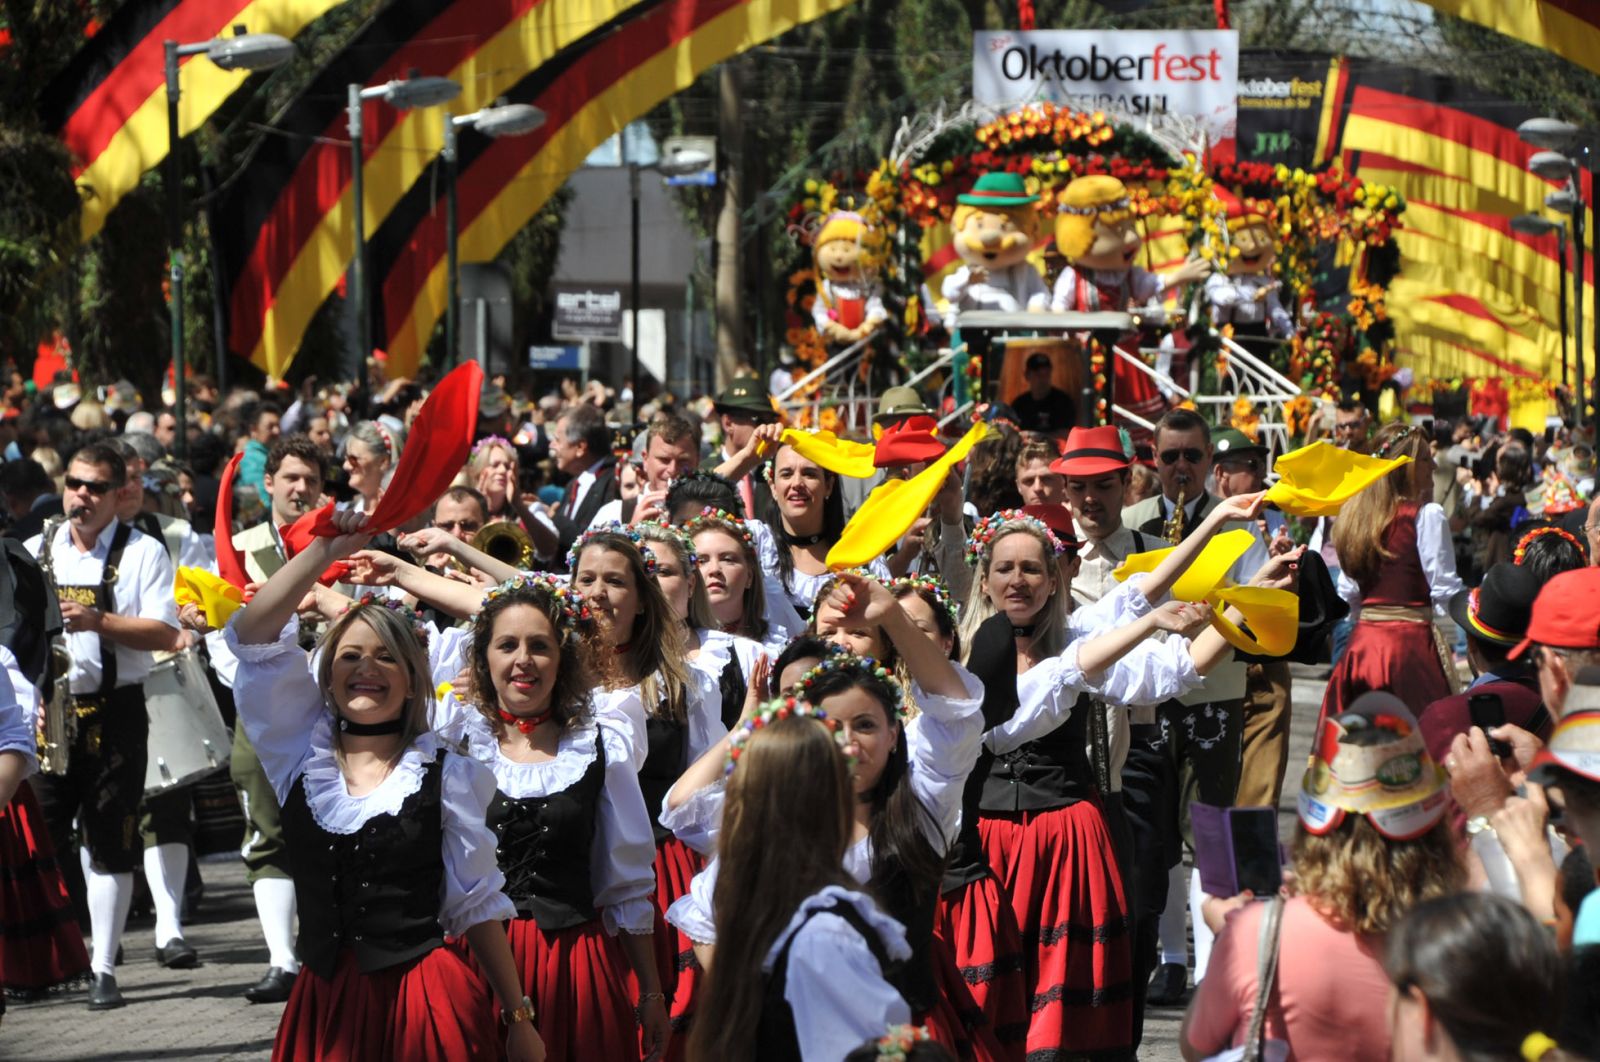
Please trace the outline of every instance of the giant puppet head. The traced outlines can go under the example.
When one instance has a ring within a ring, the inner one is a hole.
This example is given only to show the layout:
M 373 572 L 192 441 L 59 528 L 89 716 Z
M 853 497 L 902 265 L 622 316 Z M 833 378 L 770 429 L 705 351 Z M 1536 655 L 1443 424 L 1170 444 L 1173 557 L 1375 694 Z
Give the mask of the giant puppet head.
M 1127 187 L 1119 180 L 1107 174 L 1077 177 L 1067 185 L 1061 197 L 1055 227 L 1057 249 L 1075 267 L 1107 271 L 1123 271 L 1132 268 L 1143 241 L 1136 225 Z
M 870 272 L 867 249 L 871 230 L 859 214 L 841 211 L 828 216 L 814 240 L 814 260 L 818 282 L 825 280 L 835 284 L 861 284 L 868 280 Z
M 955 233 L 954 242 L 958 255 L 969 268 L 986 270 L 991 273 L 1022 263 L 1030 252 L 1038 233 L 1037 195 L 1029 193 L 1021 175 L 1003 172 L 981 175 L 970 192 L 958 196 L 951 223 Z
M 1224 207 L 1230 247 L 1225 270 L 1231 276 L 1258 274 L 1270 274 L 1275 261 L 1277 246 L 1269 205 L 1250 199 L 1243 200 L 1218 186 L 1214 192 Z
M 813 241 L 813 255 L 818 299 L 826 311 L 816 316 L 818 330 L 829 340 L 836 343 L 853 342 L 871 333 L 883 323 L 886 317 L 873 298 L 878 294 L 876 279 L 876 250 L 881 244 L 877 231 L 857 213 L 842 211 L 828 216 Z

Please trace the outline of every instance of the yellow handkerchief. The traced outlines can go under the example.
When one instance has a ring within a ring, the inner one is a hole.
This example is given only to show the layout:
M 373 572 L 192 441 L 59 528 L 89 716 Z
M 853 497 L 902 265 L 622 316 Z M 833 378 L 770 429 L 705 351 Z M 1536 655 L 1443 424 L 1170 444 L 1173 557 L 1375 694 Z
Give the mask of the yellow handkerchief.
M 1227 581 L 1227 572 L 1255 541 L 1251 533 L 1241 528 L 1216 535 L 1174 584 L 1170 595 L 1176 600 L 1211 604 L 1214 624 L 1225 639 L 1238 650 L 1254 654 L 1280 656 L 1292 650 L 1298 637 L 1298 596 L 1290 591 L 1271 588 L 1233 585 Z M 1113 574 L 1121 582 L 1133 574 L 1152 572 L 1170 552 L 1171 548 L 1130 555 Z M 1255 636 L 1254 640 L 1224 615 L 1228 605 L 1238 608 Z
M 868 478 L 875 473 L 874 458 L 876 449 L 873 444 L 856 442 L 840 438 L 830 431 L 805 432 L 794 429 L 784 429 L 780 438 L 782 443 L 790 446 L 803 457 L 828 470 L 852 478 Z
M 974 446 L 991 431 L 987 422 L 979 422 L 940 458 L 910 480 L 891 479 L 874 489 L 846 526 L 840 538 L 830 550 L 826 558 L 827 566 L 835 571 L 864 565 L 880 556 L 903 535 L 924 512 L 944 482 L 951 468 L 965 458 Z
M 1276 504 L 1284 512 L 1299 516 L 1314 517 L 1334 517 L 1347 500 L 1411 459 L 1405 456 L 1385 460 L 1339 448 L 1325 441 L 1319 441 L 1278 458 L 1274 466 L 1281 479 L 1266 491 L 1266 501 Z
M 177 569 L 174 588 L 175 600 L 180 607 L 187 604 L 198 605 L 204 613 L 211 628 L 221 629 L 244 603 L 243 591 L 218 576 L 202 568 L 184 566 Z

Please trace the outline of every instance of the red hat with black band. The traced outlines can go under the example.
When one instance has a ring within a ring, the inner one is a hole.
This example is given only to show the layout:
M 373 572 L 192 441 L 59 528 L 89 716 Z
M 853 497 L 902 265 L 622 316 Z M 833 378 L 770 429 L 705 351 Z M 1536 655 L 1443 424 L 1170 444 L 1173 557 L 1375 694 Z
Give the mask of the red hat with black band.
M 1064 476 L 1077 477 L 1096 477 L 1127 469 L 1131 462 L 1123 443 L 1120 431 L 1114 425 L 1089 428 L 1074 428 L 1069 434 L 1063 456 L 1051 464 L 1051 470 Z
M 1561 649 L 1600 649 L 1600 568 L 1588 567 L 1558 574 L 1544 585 L 1534 602 L 1524 638 L 1509 651 L 1508 658 L 1516 659 L 1535 643 Z
M 1034 504 L 1025 506 L 1019 511 L 1044 523 L 1056 537 L 1066 551 L 1075 554 L 1082 544 L 1077 537 L 1075 525 L 1070 511 L 1067 506 L 1060 504 Z
M 947 448 L 937 437 L 938 422 L 931 416 L 913 416 L 886 428 L 875 446 L 874 466 L 879 468 L 903 466 L 935 461 L 945 453 Z

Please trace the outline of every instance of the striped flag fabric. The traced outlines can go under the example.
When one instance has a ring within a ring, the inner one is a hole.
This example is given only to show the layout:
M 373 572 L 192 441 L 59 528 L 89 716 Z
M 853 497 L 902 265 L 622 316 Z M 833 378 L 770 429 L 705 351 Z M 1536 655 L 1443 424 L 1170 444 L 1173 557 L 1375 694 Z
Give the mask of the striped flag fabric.
M 1539 48 L 1550 51 L 1595 73 L 1600 73 L 1600 5 L 1593 0 L 1423 0 L 1435 9 L 1479 24 Z

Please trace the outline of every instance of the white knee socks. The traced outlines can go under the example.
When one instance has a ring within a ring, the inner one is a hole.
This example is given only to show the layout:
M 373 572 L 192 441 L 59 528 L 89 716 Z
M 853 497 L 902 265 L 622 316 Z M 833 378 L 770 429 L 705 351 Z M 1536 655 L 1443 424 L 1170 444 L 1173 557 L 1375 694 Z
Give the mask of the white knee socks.
M 269 950 L 269 965 L 281 968 L 288 972 L 297 972 L 300 966 L 294 955 L 294 924 L 296 901 L 293 881 L 281 878 L 263 878 L 254 882 L 252 886 L 263 934 Z
M 1205 894 L 1201 888 L 1199 870 L 1195 869 L 1190 880 L 1188 892 L 1190 908 L 1194 929 L 1195 962 L 1194 967 L 1194 982 L 1197 986 L 1206 973 L 1214 935 L 1204 920 L 1201 907 Z
M 1185 918 L 1187 903 L 1188 875 L 1182 863 L 1169 869 L 1167 899 L 1158 926 L 1161 963 L 1188 966 L 1188 951 Z
M 131 904 L 133 889 L 132 872 L 108 874 L 98 872 L 85 865 L 87 904 L 90 916 L 92 937 L 92 958 L 91 967 L 94 974 L 114 975 L 116 954 Z
M 151 893 L 155 915 L 155 942 L 160 948 L 183 938 L 181 915 L 182 902 L 188 869 L 188 852 L 186 844 L 168 843 L 146 847 L 144 854 L 144 869 Z

